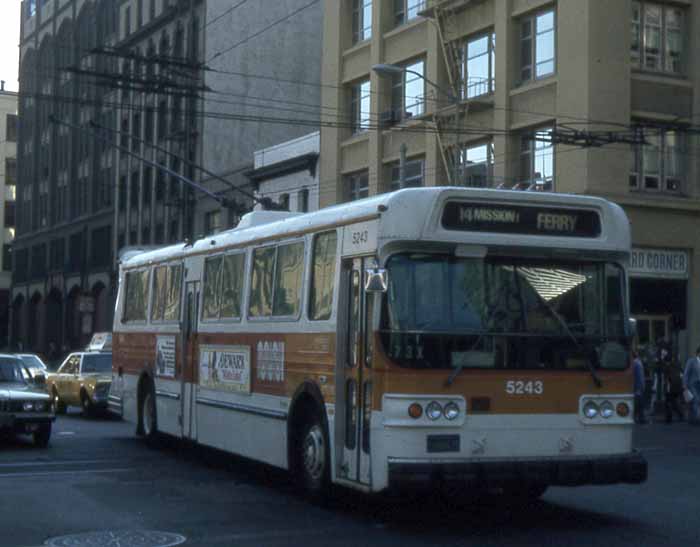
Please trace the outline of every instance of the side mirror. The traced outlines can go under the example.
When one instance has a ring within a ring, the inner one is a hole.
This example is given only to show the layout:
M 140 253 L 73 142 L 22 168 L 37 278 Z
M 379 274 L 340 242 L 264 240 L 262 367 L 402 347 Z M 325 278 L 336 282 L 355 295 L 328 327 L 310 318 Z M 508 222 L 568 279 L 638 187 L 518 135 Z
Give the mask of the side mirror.
M 385 269 L 377 268 L 368 268 L 365 272 L 366 277 L 365 290 L 367 292 L 373 293 L 378 292 L 386 292 L 388 285 L 387 271 Z
M 628 333 L 631 338 L 635 337 L 637 334 L 637 320 L 633 318 L 629 318 L 628 323 Z

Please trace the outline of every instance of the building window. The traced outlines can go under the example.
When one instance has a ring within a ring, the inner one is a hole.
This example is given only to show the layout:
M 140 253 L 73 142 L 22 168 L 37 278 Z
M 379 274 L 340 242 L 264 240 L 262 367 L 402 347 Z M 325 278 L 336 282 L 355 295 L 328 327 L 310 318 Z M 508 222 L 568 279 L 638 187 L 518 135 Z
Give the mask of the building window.
M 154 18 L 155 20 L 156 12 L 156 0 L 149 0 L 149 19 L 151 22 Z
M 18 116 L 15 114 L 6 114 L 6 142 L 17 142 L 17 128 Z
M 426 0 L 394 0 L 395 25 L 398 26 L 418 17 L 420 12 L 425 9 Z
M 424 160 L 421 158 L 406 161 L 403 185 L 401 179 L 401 169 L 400 162 L 395 162 L 389 165 L 390 173 L 390 190 L 393 191 L 403 188 L 414 187 L 420 187 L 424 185 Z
M 297 211 L 305 213 L 309 211 L 309 189 L 303 189 L 298 192 L 297 199 Z
M 644 2 L 632 1 L 631 32 L 632 36 L 631 49 L 631 58 L 633 67 L 648 70 L 679 74 L 683 71 L 684 29 L 684 9 L 675 6 L 663 5 Z
M 371 94 L 370 81 L 369 80 L 358 83 L 352 86 L 351 95 L 351 107 L 352 133 L 359 133 L 368 130 L 370 126 L 371 98 Z
M 15 186 L 17 179 L 17 162 L 16 158 L 5 158 L 5 186 Z
M 131 7 L 127 6 L 124 13 L 124 26 L 125 36 L 128 36 L 131 32 Z
M 280 208 L 285 211 L 289 211 L 290 209 L 290 198 L 289 194 L 285 193 L 284 193 L 280 195 L 278 200 Z
M 494 92 L 495 80 L 495 33 L 490 33 L 467 41 L 463 52 L 464 60 L 462 67 L 463 91 L 463 98 L 472 98 Z
M 361 199 L 369 196 L 369 172 L 365 170 L 344 177 L 346 197 L 346 201 L 352 201 Z
M 36 14 L 37 6 L 37 0 L 27 0 L 27 17 L 32 17 Z
M 353 44 L 369 39 L 372 33 L 372 0 L 353 0 Z
M 12 271 L 12 248 L 11 244 L 3 244 L 3 255 L 2 260 L 3 262 L 2 267 L 3 271 Z
M 424 62 L 422 60 L 404 67 L 403 72 L 395 76 L 393 80 L 392 95 L 392 107 L 397 119 L 402 120 L 422 115 L 424 111 L 425 81 L 423 77 L 424 73 Z
M 555 73 L 555 11 L 548 11 L 521 21 L 521 81 L 524 82 L 549 76 Z
M 205 213 L 204 218 L 204 228 L 205 234 L 214 234 L 220 232 L 223 226 L 222 223 L 222 217 L 221 210 L 216 210 Z
M 459 151 L 458 166 L 454 182 L 459 185 L 467 187 L 487 188 L 492 186 L 491 182 L 493 175 L 494 157 L 495 155 L 493 142 L 489 142 L 465 147 Z
M 630 176 L 630 189 L 678 193 L 682 191 L 684 164 L 684 145 L 682 135 L 674 131 L 661 131 L 654 134 L 645 135 L 646 145 L 633 147 L 631 155 Z
M 525 188 L 544 191 L 553 191 L 554 173 L 554 149 L 551 139 L 551 128 L 542 128 L 529 135 L 521 137 L 520 166 L 520 179 Z

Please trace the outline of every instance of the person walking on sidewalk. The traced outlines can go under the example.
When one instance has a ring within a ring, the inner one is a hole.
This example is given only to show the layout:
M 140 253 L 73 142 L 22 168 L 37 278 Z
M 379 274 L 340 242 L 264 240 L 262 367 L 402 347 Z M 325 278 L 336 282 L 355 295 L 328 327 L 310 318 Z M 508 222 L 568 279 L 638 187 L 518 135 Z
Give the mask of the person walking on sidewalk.
M 678 421 L 683 421 L 684 418 L 680 403 L 683 390 L 682 373 L 678 362 L 673 361 L 664 365 L 663 374 L 664 372 L 664 386 L 665 392 L 664 394 L 666 423 L 671 424 L 674 412 L 678 417 Z
M 635 423 L 642 424 L 646 423 L 646 420 L 644 412 L 644 399 L 645 379 L 644 366 L 638 352 L 634 350 L 633 355 L 634 358 L 632 368 L 633 368 L 634 386 L 634 419 Z
M 689 407 L 688 422 L 696 425 L 700 425 L 700 345 L 696 350 L 696 355 L 687 360 L 685 367 L 683 378 L 683 386 L 685 390 L 689 391 L 692 398 L 689 402 Z

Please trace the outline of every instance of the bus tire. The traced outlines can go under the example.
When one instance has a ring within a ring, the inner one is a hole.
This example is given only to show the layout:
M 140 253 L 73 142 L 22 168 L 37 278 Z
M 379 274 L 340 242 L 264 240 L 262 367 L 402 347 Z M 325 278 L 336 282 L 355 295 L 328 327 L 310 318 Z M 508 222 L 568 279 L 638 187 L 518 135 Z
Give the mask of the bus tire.
M 329 491 L 330 477 L 330 451 L 327 431 L 317 413 L 311 413 L 303 423 L 296 440 L 295 453 L 296 468 L 295 473 L 298 485 L 304 493 L 313 500 L 320 502 L 325 500 Z
M 157 425 L 156 405 L 155 396 L 155 391 L 150 381 L 144 386 L 143 395 L 141 398 L 141 406 L 139 414 L 140 420 L 139 428 L 144 438 L 147 442 L 152 443 L 156 440 L 158 434 Z
M 60 399 L 59 395 L 55 386 L 52 389 L 52 396 L 56 414 L 66 414 L 66 406 L 64 402 Z

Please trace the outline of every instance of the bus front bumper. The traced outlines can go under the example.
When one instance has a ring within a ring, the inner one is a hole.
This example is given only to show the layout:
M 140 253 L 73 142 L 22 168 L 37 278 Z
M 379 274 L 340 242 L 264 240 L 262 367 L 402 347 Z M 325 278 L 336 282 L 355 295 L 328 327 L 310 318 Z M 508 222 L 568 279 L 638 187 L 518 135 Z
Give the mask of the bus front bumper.
M 447 484 L 462 484 L 479 488 L 497 487 L 515 483 L 521 484 L 526 483 L 559 486 L 606 485 L 622 483 L 639 484 L 647 480 L 647 463 L 644 457 L 636 451 L 625 455 L 553 459 L 460 462 L 423 462 L 415 460 L 405 460 L 393 458 L 389 460 L 389 487 L 416 487 L 438 483 Z

